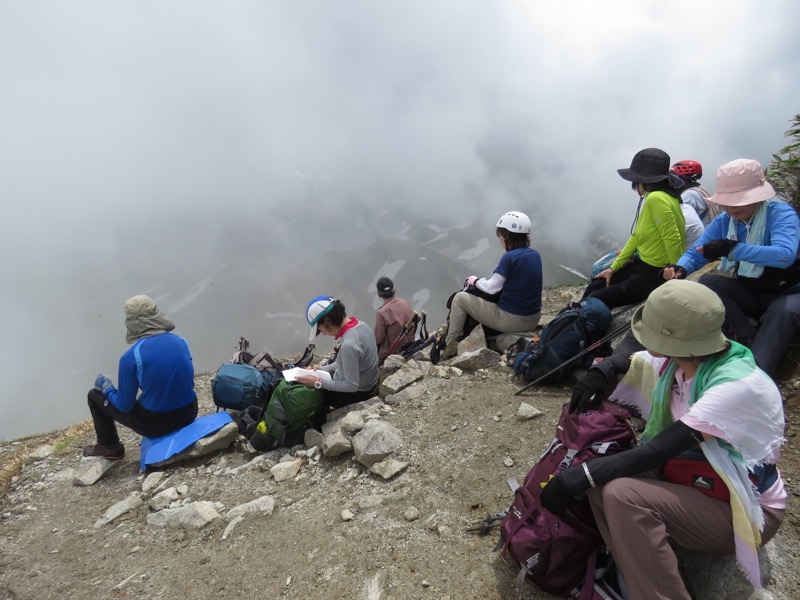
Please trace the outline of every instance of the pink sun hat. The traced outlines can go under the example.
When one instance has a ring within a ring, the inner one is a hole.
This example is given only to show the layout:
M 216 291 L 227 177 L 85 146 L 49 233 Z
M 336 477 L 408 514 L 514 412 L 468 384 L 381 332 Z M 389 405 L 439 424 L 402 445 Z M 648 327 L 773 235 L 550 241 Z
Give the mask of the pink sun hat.
M 775 196 L 775 190 L 766 180 L 761 164 L 757 160 L 747 159 L 737 159 L 723 165 L 717 170 L 716 179 L 716 192 L 708 200 L 722 206 L 743 206 L 753 204 L 767 200 Z

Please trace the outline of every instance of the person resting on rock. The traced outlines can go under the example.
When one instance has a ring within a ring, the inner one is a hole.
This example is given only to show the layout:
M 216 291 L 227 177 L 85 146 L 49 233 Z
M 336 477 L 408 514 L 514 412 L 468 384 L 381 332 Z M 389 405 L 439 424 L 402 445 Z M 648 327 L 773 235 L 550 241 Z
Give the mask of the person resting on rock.
M 734 554 L 755 588 L 761 588 L 757 549 L 774 537 L 784 518 L 788 495 L 777 467 L 785 424 L 781 394 L 774 382 L 757 365 L 750 350 L 721 334 L 726 307 L 708 287 L 694 281 L 670 280 L 654 290 L 632 316 L 632 335 L 647 349 L 617 360 L 603 360 L 613 366 L 600 374 L 592 370 L 575 389 L 570 406 L 571 411 L 588 411 L 605 396 L 607 383 L 626 373 L 609 398 L 629 407 L 646 421 L 641 446 L 618 454 L 592 459 L 578 466 L 564 469 L 543 488 L 540 502 L 549 511 L 562 516 L 572 499 L 587 495 L 600 533 L 621 571 L 631 600 L 690 600 L 681 576 L 673 545 L 701 552 Z
M 794 208 L 775 197 L 775 191 L 766 179 L 760 162 L 750 159 L 737 159 L 721 166 L 717 171 L 716 192 L 710 199 L 725 211 L 712 221 L 694 247 L 685 252 L 676 263 L 668 265 L 663 272 L 664 279 L 684 278 L 711 261 L 721 260 L 718 271 L 734 276 L 707 273 L 698 280 L 714 291 L 725 305 L 728 334 L 751 348 L 758 366 L 773 377 L 800 324 L 800 220 Z
M 97 444 L 84 447 L 82 455 L 117 460 L 124 457 L 125 449 L 119 437 L 115 423 L 119 423 L 146 437 L 160 437 L 173 432 L 193 422 L 197 415 L 198 407 L 194 386 L 194 369 L 187 340 L 170 332 L 176 327 L 157 307 L 154 301 L 146 295 L 138 295 L 127 300 L 124 306 L 125 322 L 127 330 L 126 340 L 131 346 L 119 359 L 118 383 L 116 387 L 109 376 L 101 374 L 97 376 L 94 387 L 88 392 L 88 402 L 95 430 Z
M 345 307 L 340 301 L 328 296 L 319 296 L 311 300 L 306 311 L 307 320 L 311 328 L 310 342 L 319 334 L 335 337 L 336 343 L 334 348 L 335 358 L 332 363 L 314 369 L 328 372 L 332 378 L 318 377 L 314 375 L 301 375 L 295 379 L 308 387 L 315 387 L 322 390 L 325 400 L 326 407 L 339 408 L 371 398 L 378 379 L 379 357 L 374 333 L 367 324 L 347 315 Z
M 446 340 L 446 345 L 441 356 L 443 360 L 457 355 L 458 342 L 464 337 L 464 326 L 468 315 L 481 324 L 499 332 L 512 332 L 533 331 L 539 323 L 542 304 L 542 260 L 538 252 L 530 246 L 531 221 L 524 213 L 513 211 L 501 216 L 497 223 L 495 233 L 505 252 L 491 277 L 487 279 L 470 276 L 465 283 L 465 290 L 455 294 L 451 301 Z M 479 296 L 495 295 L 495 294 L 499 296 L 496 303 Z M 468 288 L 477 288 L 482 294 L 469 293 Z

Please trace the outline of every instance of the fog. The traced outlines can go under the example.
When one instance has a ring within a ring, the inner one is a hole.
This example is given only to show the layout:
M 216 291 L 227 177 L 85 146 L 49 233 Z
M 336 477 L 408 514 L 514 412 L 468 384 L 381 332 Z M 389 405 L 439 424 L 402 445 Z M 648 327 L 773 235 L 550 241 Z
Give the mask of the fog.
M 524 210 L 534 222 L 533 243 L 544 255 L 548 285 L 576 278 L 557 265 L 587 272 L 599 233 L 624 242 L 635 212 L 636 197 L 617 173 L 639 149 L 657 145 L 677 160 L 694 158 L 705 165 L 704 185 L 712 190 L 716 167 L 738 157 L 756 158 L 766 165 L 781 146 L 800 95 L 799 3 L 790 1 L 544 3 L 503 1 L 377 2 L 30 1 L 0 0 L 0 247 L 2 251 L 0 440 L 42 431 L 88 418 L 85 395 L 99 371 L 115 377 L 118 357 L 125 349 L 122 307 L 127 296 L 150 293 L 191 344 L 197 371 L 210 371 L 229 358 L 240 335 L 277 354 L 302 352 L 308 336 L 303 311 L 309 298 L 325 292 L 343 299 L 350 313 L 372 324 L 377 303 L 373 285 L 382 274 L 394 278 L 400 294 L 428 312 L 434 329 L 446 318 L 443 301 L 469 274 L 490 275 L 501 253 L 492 232 L 497 219 L 505 210 Z

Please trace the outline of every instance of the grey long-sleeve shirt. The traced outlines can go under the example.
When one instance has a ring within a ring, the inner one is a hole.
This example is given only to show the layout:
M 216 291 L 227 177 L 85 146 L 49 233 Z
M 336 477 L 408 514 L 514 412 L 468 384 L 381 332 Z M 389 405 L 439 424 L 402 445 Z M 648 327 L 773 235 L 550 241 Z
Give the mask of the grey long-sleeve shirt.
M 332 375 L 332 381 L 322 381 L 323 389 L 335 392 L 351 393 L 371 390 L 377 384 L 379 359 L 375 337 L 371 329 L 366 323 L 359 321 L 357 325 L 345 332 L 341 339 L 341 343 L 334 362 L 319 368 L 328 372 Z

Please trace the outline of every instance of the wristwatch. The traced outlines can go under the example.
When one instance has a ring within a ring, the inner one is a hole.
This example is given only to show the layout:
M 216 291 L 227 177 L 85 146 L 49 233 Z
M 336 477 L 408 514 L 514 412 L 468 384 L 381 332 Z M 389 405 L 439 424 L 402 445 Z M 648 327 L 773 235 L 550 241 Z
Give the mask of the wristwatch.
M 314 384 L 314 387 L 317 389 L 322 389 L 322 380 L 319 378 L 317 378 Z

